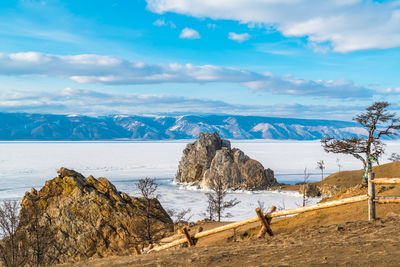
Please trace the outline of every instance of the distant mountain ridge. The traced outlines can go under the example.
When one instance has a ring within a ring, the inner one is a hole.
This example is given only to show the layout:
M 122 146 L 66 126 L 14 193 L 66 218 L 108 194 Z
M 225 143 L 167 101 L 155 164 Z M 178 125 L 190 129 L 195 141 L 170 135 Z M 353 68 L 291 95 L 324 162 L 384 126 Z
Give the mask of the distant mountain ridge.
M 48 141 L 59 141 L 110 140 L 162 140 L 193 139 L 197 138 L 200 132 L 210 132 L 217 131 L 222 138 L 237 139 L 275 139 L 284 140 L 288 139 L 299 140 L 315 140 L 327 136 L 343 138 L 368 135 L 367 131 L 354 122 L 323 120 L 282 118 L 255 116 L 223 115 L 197 115 L 175 116 L 127 116 L 123 115 L 95 117 L 42 114 L 12 113 L 0 113 L 0 140 L 7 141 L 29 140 Z

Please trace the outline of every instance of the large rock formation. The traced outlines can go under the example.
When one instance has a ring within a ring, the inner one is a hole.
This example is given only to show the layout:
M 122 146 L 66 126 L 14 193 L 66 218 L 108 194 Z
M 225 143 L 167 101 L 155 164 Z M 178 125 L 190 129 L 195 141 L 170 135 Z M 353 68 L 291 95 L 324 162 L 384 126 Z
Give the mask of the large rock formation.
M 91 176 L 86 178 L 77 172 L 62 168 L 58 171 L 59 176 L 46 182 L 45 186 L 39 191 L 32 188 L 31 192 L 24 195 L 21 205 L 19 232 L 25 233 L 29 243 L 34 243 L 48 244 L 41 250 L 46 252 L 42 263 L 49 264 L 70 261 L 74 261 L 117 254 L 132 253 L 133 247 L 143 241 L 143 224 L 145 211 L 149 212 L 151 218 L 158 218 L 153 221 L 152 227 L 159 229 L 158 234 L 162 235 L 172 230 L 173 225 L 172 221 L 156 198 L 148 201 L 142 197 L 135 198 L 119 191 L 105 178 L 96 179 Z
M 193 143 L 188 144 L 183 151 L 183 155 L 179 165 L 177 173 L 175 177 L 175 182 L 183 182 L 196 184 L 204 188 L 208 187 L 211 180 L 218 175 L 226 178 L 229 188 L 254 190 L 265 189 L 277 183 L 272 170 L 268 169 L 265 170 L 261 163 L 248 157 L 240 150 L 236 148 L 232 149 L 229 141 L 221 138 L 215 131 L 214 133 L 200 133 L 198 140 Z

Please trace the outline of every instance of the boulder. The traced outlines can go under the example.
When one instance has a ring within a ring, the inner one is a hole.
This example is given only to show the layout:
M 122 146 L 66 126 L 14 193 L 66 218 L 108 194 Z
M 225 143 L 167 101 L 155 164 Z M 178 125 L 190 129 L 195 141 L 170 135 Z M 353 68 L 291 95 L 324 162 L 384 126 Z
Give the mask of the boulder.
M 305 183 L 300 186 L 299 191 L 300 194 L 304 194 L 304 192 L 307 197 L 317 197 L 321 196 L 321 191 L 319 187 L 317 185 L 309 183 Z
M 175 182 L 183 182 L 196 184 L 203 188 L 208 188 L 211 180 L 217 176 L 223 176 L 229 188 L 239 189 L 256 190 L 265 189 L 277 183 L 272 170 L 264 168 L 261 163 L 248 157 L 244 152 L 237 148 L 231 149 L 231 145 L 229 141 L 220 138 L 215 131 L 214 133 L 200 133 L 199 139 L 193 143 L 188 144 L 184 150 L 175 178 Z
M 133 247 L 138 245 L 141 241 L 143 228 L 144 212 L 147 208 L 156 219 L 151 227 L 159 228 L 158 235 L 164 235 L 173 229 L 173 222 L 156 198 L 148 201 L 140 197 L 132 197 L 117 190 L 114 185 L 105 178 L 85 177 L 77 172 L 63 168 L 58 171 L 59 176 L 46 182 L 44 187 L 39 191 L 33 189 L 25 194 L 21 202 L 20 219 L 20 224 L 17 231 L 26 235 L 27 243 L 34 243 L 39 241 L 33 239 L 40 229 L 41 240 L 39 242 L 48 244 L 42 250 L 47 252 L 44 256 L 51 254 L 52 258 L 43 259 L 44 264 L 51 264 L 82 260 L 91 258 L 132 253 Z M 57 257 L 56 262 L 53 257 Z

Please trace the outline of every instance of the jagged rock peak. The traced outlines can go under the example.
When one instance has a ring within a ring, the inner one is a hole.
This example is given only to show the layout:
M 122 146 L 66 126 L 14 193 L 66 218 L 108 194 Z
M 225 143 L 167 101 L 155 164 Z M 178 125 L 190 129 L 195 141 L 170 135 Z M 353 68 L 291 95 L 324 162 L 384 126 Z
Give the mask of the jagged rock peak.
M 46 233 L 45 239 L 47 255 L 51 255 L 53 259 L 44 259 L 44 265 L 82 260 L 91 258 L 132 253 L 132 249 L 141 242 L 143 231 L 144 212 L 148 206 L 152 216 L 157 217 L 154 227 L 164 230 L 157 233 L 162 234 L 173 229 L 172 221 L 157 199 L 150 200 L 150 204 L 140 197 L 132 197 L 117 190 L 115 186 L 105 178 L 95 178 L 91 176 L 86 178 L 80 173 L 62 167 L 58 172 L 59 176 L 46 182 L 44 187 L 38 191 L 32 188 L 31 192 L 26 192 L 21 202 L 20 221 L 18 232 L 26 236 L 26 243 L 30 244 L 35 234 L 35 229 L 43 229 L 42 233 Z M 57 261 L 54 262 L 54 256 L 57 256 Z M 40 225 L 32 225 L 36 222 Z
M 228 183 L 228 187 L 242 189 L 265 189 L 277 183 L 273 171 L 269 169 L 265 170 L 261 163 L 248 157 L 244 152 L 237 148 L 231 149 L 231 145 L 229 140 L 221 139 L 217 132 L 211 133 L 200 133 L 198 140 L 193 143 L 188 144 L 184 150 L 175 178 L 175 182 L 185 182 L 199 185 L 204 188 L 208 187 L 210 180 L 217 176 L 224 176 Z

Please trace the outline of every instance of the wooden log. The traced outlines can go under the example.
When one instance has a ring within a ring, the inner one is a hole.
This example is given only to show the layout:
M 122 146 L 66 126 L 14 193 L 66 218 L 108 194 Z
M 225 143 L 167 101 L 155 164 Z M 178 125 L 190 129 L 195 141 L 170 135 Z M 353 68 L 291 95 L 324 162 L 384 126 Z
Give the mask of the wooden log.
M 134 249 L 136 255 L 141 255 L 141 252 L 137 246 L 135 246 Z
M 265 218 L 266 218 L 269 225 L 271 224 L 272 216 L 271 218 L 271 213 L 275 211 L 276 211 L 276 206 L 271 206 L 269 210 L 265 216 Z M 267 227 L 267 231 L 270 236 L 273 236 L 274 235 L 271 229 L 270 228 L 268 229 Z
M 187 242 L 187 239 L 185 238 L 181 239 L 179 239 L 167 244 L 160 246 L 156 247 L 149 251 L 150 252 L 155 251 L 159 251 L 174 247 L 175 246 L 177 246 L 183 244 Z
M 322 209 L 339 206 L 348 204 L 353 203 L 364 201 L 368 199 L 368 195 L 362 195 L 354 197 L 348 198 L 347 198 L 339 200 L 322 203 L 301 207 L 290 209 L 289 209 L 278 211 L 271 213 L 271 218 L 279 217 L 289 215 L 311 211 Z
M 270 214 L 276 210 L 276 208 L 275 206 L 271 206 L 269 210 L 264 217 L 266 221 L 268 226 L 266 228 L 263 223 L 258 235 L 256 236 L 259 238 L 263 238 L 268 231 L 269 236 L 273 236 L 273 233 L 270 227 L 271 221 L 272 219 L 270 215 L 272 215 Z M 257 215 L 258 213 L 256 209 Z
M 380 204 L 385 204 L 396 203 L 400 203 L 400 197 L 392 196 L 383 196 L 379 197 L 375 197 L 375 198 L 374 202 Z
M 193 246 L 194 244 L 194 243 L 189 233 L 187 228 L 185 227 L 183 227 L 182 230 L 184 234 L 187 241 L 189 247 Z
M 400 178 L 377 178 L 373 180 L 372 179 L 372 183 L 377 184 L 400 184 Z
M 376 219 L 376 209 L 374 199 L 375 201 L 375 185 L 372 181 L 374 180 L 375 174 L 371 172 L 369 172 L 368 175 L 368 218 L 370 221 Z
M 256 222 L 259 220 L 258 216 L 236 222 L 219 227 L 209 230 L 198 233 L 193 236 L 193 238 L 197 239 L 214 234 L 224 231 L 239 227 L 245 225 Z
M 256 213 L 262 225 L 262 228 L 268 229 L 272 231 L 268 222 L 267 221 L 267 220 L 264 215 L 261 211 L 260 207 L 256 208 Z
M 272 212 L 270 215 L 271 218 L 279 217 L 289 215 L 322 209 L 344 205 L 357 202 L 364 201 L 368 199 L 367 195 L 358 196 L 339 200 L 323 203 L 317 204 L 296 208 L 278 211 Z M 229 224 L 209 230 L 205 231 L 196 234 L 191 238 L 197 239 L 214 234 L 235 228 L 252 223 L 256 222 L 259 220 L 258 216 Z M 187 238 L 183 238 L 161 246 L 153 248 L 151 251 L 158 251 L 170 248 L 187 242 Z

